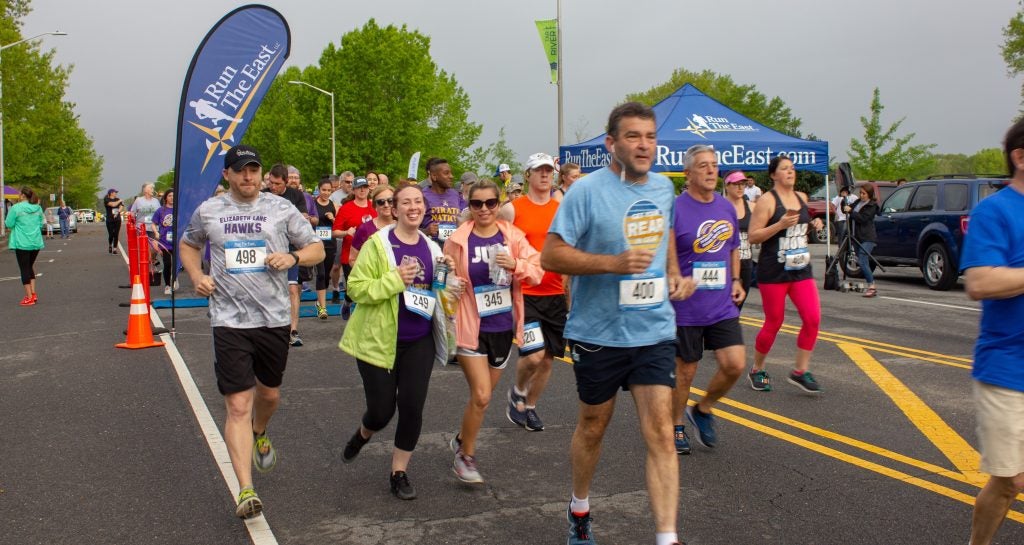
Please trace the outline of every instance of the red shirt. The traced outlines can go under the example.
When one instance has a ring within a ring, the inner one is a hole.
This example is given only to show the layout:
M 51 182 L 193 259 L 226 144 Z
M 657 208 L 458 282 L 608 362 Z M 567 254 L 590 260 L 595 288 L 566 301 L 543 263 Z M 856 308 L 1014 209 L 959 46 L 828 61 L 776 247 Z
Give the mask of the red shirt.
M 368 199 L 367 206 L 363 207 L 357 205 L 354 199 L 343 204 L 337 214 L 333 223 L 332 230 L 347 230 L 351 228 L 356 227 L 367 221 L 370 221 L 378 215 Z M 343 242 L 340 260 L 342 264 L 346 265 L 350 264 L 349 257 L 353 237 L 350 235 L 343 237 Z

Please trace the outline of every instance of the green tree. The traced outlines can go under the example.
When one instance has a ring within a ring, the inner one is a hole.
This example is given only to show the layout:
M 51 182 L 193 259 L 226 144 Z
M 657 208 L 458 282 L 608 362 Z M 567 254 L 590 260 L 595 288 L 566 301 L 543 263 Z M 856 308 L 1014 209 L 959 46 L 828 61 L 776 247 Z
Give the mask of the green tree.
M 337 162 L 339 171 L 350 170 L 360 173 L 370 170 L 387 173 L 393 177 L 406 174 L 409 159 L 415 151 L 423 152 L 422 166 L 430 156 L 447 157 L 455 172 L 466 170 L 471 148 L 482 128 L 468 120 L 469 98 L 452 75 L 439 68 L 430 57 L 428 37 L 403 25 L 381 27 L 372 18 L 361 28 L 344 34 L 339 47 L 330 43 L 323 51 L 317 64 L 302 69 L 291 67 L 281 73 L 272 84 L 244 140 L 260 149 L 266 163 L 280 161 L 293 164 L 303 172 L 306 185 L 321 174 L 329 171 L 331 163 L 330 128 L 330 98 L 307 87 L 286 83 L 292 80 L 303 81 L 335 94 Z
M 973 172 L 972 162 L 966 154 L 958 153 L 953 154 L 933 154 L 933 164 L 932 173 L 937 175 L 940 174 L 965 174 Z
M 1008 174 L 1008 169 L 1005 157 L 1002 150 L 998 148 L 987 148 L 978 151 L 969 158 L 973 173 L 980 175 L 1004 175 Z
M 473 150 L 467 159 L 469 168 L 478 174 L 489 177 L 493 177 L 499 165 L 503 163 L 509 165 L 512 172 L 517 173 L 523 171 L 522 164 L 515 160 L 516 154 L 508 144 L 506 140 L 505 130 L 504 126 L 499 131 L 497 140 L 488 146 L 478 147 Z
M 159 193 L 167 190 L 173 187 L 174 177 L 174 171 L 173 168 L 168 171 L 158 176 L 154 184 L 155 186 L 155 190 Z
M 1004 41 L 1001 47 L 1001 51 L 1003 58 L 1007 65 L 1008 73 L 1009 77 L 1016 77 L 1024 72 L 1024 2 L 1021 2 L 1022 7 L 1017 13 L 1013 15 L 1007 25 L 1003 30 Z M 1024 100 L 1024 85 L 1022 85 L 1021 94 Z
M 916 179 L 923 177 L 932 171 L 934 160 L 930 150 L 934 148 L 935 144 L 910 144 L 916 135 L 912 133 L 898 138 L 896 134 L 905 117 L 883 129 L 881 121 L 881 114 L 884 107 L 880 101 L 880 90 L 876 87 L 873 92 L 873 97 L 870 107 L 871 119 L 861 116 L 860 121 L 865 130 L 863 142 L 853 138 L 850 142 L 850 162 L 858 179 L 893 180 L 901 178 Z
M 626 95 L 626 101 L 636 101 L 650 105 L 656 104 L 687 83 L 692 84 L 707 95 L 737 112 L 757 122 L 792 136 L 801 137 L 800 128 L 801 120 L 793 115 L 790 109 L 780 97 L 770 98 L 759 92 L 753 84 L 744 85 L 734 82 L 731 76 L 718 74 L 710 70 L 695 72 L 682 68 L 674 70 L 668 81 L 643 92 Z
M 102 173 L 102 158 L 95 153 L 92 140 L 80 126 L 78 117 L 74 112 L 75 105 L 64 97 L 72 67 L 55 65 L 53 51 L 43 52 L 40 48 L 41 42 L 34 40 L 3 51 L 1 74 L 3 87 L 2 108 L 4 127 L 4 157 L 3 172 L 6 184 L 14 186 L 29 186 L 44 194 L 59 194 L 63 174 L 65 201 L 76 207 L 94 207 Z M 22 40 L 21 21 L 30 11 L 30 2 L 26 0 L 0 0 L 0 44 L 11 44 Z

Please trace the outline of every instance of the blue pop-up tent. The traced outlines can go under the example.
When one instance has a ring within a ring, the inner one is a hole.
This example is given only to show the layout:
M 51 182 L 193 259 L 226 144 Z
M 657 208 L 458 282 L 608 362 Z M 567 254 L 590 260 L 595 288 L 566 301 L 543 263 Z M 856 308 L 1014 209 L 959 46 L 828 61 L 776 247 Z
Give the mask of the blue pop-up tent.
M 655 164 L 651 171 L 666 173 L 681 173 L 683 169 L 683 156 L 686 149 L 695 144 L 710 144 L 714 146 L 721 171 L 726 172 L 730 170 L 759 171 L 767 170 L 770 159 L 782 153 L 790 157 L 798 170 L 806 170 L 827 174 L 828 166 L 828 142 L 805 140 L 785 135 L 751 120 L 707 96 L 691 84 L 687 84 L 653 107 L 656 114 L 658 144 Z M 560 147 L 560 160 L 562 164 L 572 162 L 580 165 L 583 172 L 588 173 L 608 165 L 610 158 L 604 144 L 605 134 L 578 144 Z

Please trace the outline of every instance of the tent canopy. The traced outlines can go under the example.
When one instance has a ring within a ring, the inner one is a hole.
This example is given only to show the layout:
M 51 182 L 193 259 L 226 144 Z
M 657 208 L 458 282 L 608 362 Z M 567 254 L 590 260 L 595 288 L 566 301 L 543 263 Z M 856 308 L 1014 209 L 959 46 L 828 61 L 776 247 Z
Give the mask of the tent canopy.
M 720 168 L 723 172 L 736 169 L 755 171 L 766 171 L 772 157 L 785 154 L 792 159 L 799 170 L 808 170 L 825 174 L 828 170 L 828 142 L 805 140 L 786 135 L 753 121 L 712 99 L 690 84 L 686 84 L 653 107 L 656 116 L 658 144 L 655 163 L 651 171 L 666 173 L 681 173 L 683 169 L 683 157 L 686 149 L 695 144 L 709 144 L 714 146 Z M 583 172 L 588 173 L 608 165 L 610 157 L 603 143 L 607 135 L 603 134 L 579 144 L 559 147 L 561 164 L 572 162 L 580 165 Z

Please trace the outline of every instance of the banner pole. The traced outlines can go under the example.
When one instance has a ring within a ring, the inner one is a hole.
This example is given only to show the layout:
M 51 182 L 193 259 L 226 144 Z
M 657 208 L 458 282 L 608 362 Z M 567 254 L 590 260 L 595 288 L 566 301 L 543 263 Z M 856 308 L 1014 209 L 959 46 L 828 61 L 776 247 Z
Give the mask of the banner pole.
M 557 129 L 558 133 L 557 138 L 559 149 L 563 144 L 564 139 L 563 122 L 563 73 L 562 50 L 562 0 L 557 0 L 556 26 L 557 54 L 557 121 L 558 125 Z

